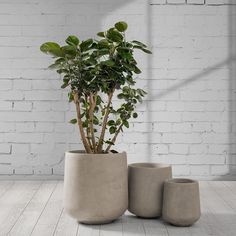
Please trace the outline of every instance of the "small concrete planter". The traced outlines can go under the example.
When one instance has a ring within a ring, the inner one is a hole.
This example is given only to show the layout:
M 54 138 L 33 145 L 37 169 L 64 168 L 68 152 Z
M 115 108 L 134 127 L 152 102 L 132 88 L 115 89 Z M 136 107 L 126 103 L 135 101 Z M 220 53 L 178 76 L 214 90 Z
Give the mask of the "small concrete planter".
M 99 224 L 108 223 L 118 218 L 126 211 L 128 204 L 128 188 L 127 165 L 127 158 L 125 152 L 121 153 L 97 154 L 88 154 L 77 151 L 73 151 L 69 152 L 66 152 L 65 163 L 64 192 L 64 204 L 65 210 L 68 214 L 82 223 L 91 224 Z
M 172 179 L 166 181 L 164 185 L 163 208 L 163 219 L 168 222 L 174 225 L 179 226 L 189 226 L 196 222 L 200 217 L 201 213 L 200 208 L 199 183 L 196 181 L 188 179 Z
M 162 208 L 162 199 L 164 183 L 166 179 L 172 178 L 172 173 L 171 166 L 167 165 L 160 164 L 154 163 L 136 163 L 128 165 L 129 187 L 129 203 L 128 210 L 137 216 L 145 218 L 153 218 L 161 216 Z

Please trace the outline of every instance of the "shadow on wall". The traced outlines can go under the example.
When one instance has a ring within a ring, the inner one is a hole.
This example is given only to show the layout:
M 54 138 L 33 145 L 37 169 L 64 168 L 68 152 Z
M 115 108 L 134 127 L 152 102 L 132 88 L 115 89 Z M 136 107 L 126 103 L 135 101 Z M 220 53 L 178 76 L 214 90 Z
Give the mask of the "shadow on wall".
M 229 64 L 229 75 L 230 79 L 229 86 L 229 137 L 230 144 L 229 153 L 228 163 L 227 163 L 229 167 L 229 175 L 236 175 L 236 146 L 235 142 L 236 126 L 236 62 L 234 61 L 230 61 Z M 228 22 L 229 26 L 228 31 L 230 36 L 228 45 L 229 47 L 228 52 L 229 50 L 230 57 L 234 57 L 235 60 L 236 56 L 236 26 L 235 17 L 236 13 L 234 8 L 229 5 L 228 10 Z
M 229 87 L 227 91 L 229 95 L 228 102 L 228 138 L 227 146 L 228 145 L 225 162 L 226 163 L 222 164 L 224 171 L 222 171 L 222 177 L 218 178 L 221 180 L 230 179 L 236 179 L 232 176 L 236 176 L 236 146 L 235 142 L 236 126 L 236 36 L 236 29 L 235 14 L 236 16 L 235 8 L 228 5 L 228 48 L 229 53 L 228 58 L 208 67 L 200 72 L 183 80 L 175 85 L 171 86 L 166 90 L 155 95 L 149 96 L 147 102 L 151 100 L 159 100 L 166 95 L 173 91 L 180 89 L 180 88 L 200 79 L 213 73 L 220 68 L 227 68 L 229 72 L 228 76 L 229 80 L 228 83 Z M 152 41 L 151 30 L 152 22 L 149 16 L 148 23 L 148 35 L 149 45 L 152 45 Z M 151 73 L 152 63 L 151 59 L 149 57 L 148 68 L 149 66 L 148 74 L 148 78 L 152 79 Z M 147 151 L 147 155 L 148 161 L 152 161 L 151 147 L 149 147 Z M 152 122 L 152 114 L 148 110 L 148 122 Z M 151 142 L 151 135 L 148 135 L 147 139 L 147 143 L 150 144 Z M 151 16 L 151 5 L 149 5 L 148 11 L 148 15 Z M 151 86 L 149 83 L 148 87 L 148 91 L 151 91 Z M 224 166 L 226 167 L 224 170 Z

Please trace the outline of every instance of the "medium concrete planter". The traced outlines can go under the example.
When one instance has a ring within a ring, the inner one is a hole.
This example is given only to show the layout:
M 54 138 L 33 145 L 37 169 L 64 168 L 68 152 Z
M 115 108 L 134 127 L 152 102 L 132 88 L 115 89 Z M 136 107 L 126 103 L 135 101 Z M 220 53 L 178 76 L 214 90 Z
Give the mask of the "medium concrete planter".
M 171 166 L 167 165 L 160 164 L 154 163 L 136 163 L 128 165 L 129 191 L 129 203 L 128 210 L 137 216 L 145 218 L 153 218 L 161 216 L 162 208 L 162 200 L 164 181 L 167 179 L 172 178 L 172 173 Z
M 88 154 L 78 151 L 72 151 L 70 152 L 66 152 L 65 163 L 64 190 L 64 204 L 65 210 L 68 214 L 82 223 L 91 224 L 97 224 L 108 223 L 118 218 L 126 211 L 128 204 L 128 189 L 127 166 L 127 160 L 126 153 L 92 154 Z
M 199 183 L 196 181 L 188 179 L 172 179 L 165 182 L 164 186 L 163 215 L 163 219 L 168 222 L 174 225 L 179 226 L 189 226 L 196 222 L 200 217 L 201 213 L 200 208 Z

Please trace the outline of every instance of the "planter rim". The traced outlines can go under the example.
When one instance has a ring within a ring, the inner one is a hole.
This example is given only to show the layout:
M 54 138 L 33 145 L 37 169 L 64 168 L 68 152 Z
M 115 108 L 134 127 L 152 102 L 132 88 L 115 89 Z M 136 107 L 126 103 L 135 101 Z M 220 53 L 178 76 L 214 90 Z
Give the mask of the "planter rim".
M 80 157 L 87 157 L 85 158 L 91 157 L 91 158 L 96 156 L 96 158 L 108 158 L 120 156 L 121 157 L 126 156 L 126 152 L 122 151 L 124 152 L 115 153 L 111 152 L 107 153 L 87 153 L 83 150 L 73 150 L 69 151 L 66 151 L 65 153 L 70 155 L 71 156 L 78 156 L 78 153 Z
M 179 185 L 188 185 L 195 184 L 199 183 L 195 180 L 186 178 L 171 178 L 173 179 L 169 179 L 164 182 L 168 184 Z
M 132 168 L 143 169 L 158 169 L 171 168 L 171 165 L 159 163 L 144 162 L 142 163 L 134 163 L 127 165 Z

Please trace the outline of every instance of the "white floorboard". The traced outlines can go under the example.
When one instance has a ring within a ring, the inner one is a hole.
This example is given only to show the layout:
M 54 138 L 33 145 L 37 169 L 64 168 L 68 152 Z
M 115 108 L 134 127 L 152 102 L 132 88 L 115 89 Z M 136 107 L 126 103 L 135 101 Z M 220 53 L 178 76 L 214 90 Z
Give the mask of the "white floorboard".
M 15 236 L 101 236 L 193 236 L 232 236 L 236 235 L 236 182 L 224 181 L 204 181 L 200 182 L 200 190 L 202 215 L 199 221 L 191 227 L 176 227 L 163 222 L 162 219 L 143 219 L 135 217 L 127 211 L 121 218 L 110 224 L 102 225 L 95 225 L 91 226 L 77 223 L 74 219 L 70 218 L 65 212 L 62 205 L 63 191 L 63 181 L 0 181 L 0 236 L 4 236 L 8 235 Z

